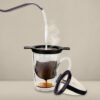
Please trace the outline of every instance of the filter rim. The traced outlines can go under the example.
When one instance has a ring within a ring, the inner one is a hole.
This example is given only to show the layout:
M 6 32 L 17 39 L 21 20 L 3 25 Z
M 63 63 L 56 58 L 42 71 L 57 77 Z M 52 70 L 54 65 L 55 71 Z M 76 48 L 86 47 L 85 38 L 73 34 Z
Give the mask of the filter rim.
M 45 45 L 25 46 L 24 49 L 31 49 L 32 50 L 32 52 L 34 52 L 39 54 L 57 54 L 62 52 L 62 50 L 70 50 L 70 48 L 69 47 L 61 47 L 61 46 L 56 46 L 56 45 L 47 45 L 47 48 L 51 48 L 51 50 L 48 50 L 48 49 L 46 50 L 45 49 L 41 49 L 41 48 L 45 48 Z M 39 49 L 40 48 L 40 49 Z

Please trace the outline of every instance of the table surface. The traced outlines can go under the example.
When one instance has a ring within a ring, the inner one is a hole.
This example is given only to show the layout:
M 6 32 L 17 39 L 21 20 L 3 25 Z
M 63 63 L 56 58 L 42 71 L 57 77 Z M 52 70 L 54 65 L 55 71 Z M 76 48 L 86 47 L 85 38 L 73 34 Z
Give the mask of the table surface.
M 0 81 L 0 100 L 100 100 L 100 81 L 84 81 L 80 82 L 84 84 L 83 85 L 87 88 L 88 92 L 85 96 L 75 96 L 67 95 L 63 94 L 59 96 L 54 95 L 54 93 L 52 92 L 41 92 L 35 91 L 33 85 L 33 81 Z

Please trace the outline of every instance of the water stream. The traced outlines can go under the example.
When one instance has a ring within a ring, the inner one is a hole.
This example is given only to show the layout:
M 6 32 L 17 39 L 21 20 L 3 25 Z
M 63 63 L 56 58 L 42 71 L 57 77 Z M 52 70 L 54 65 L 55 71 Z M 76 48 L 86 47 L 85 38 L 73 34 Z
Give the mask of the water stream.
M 45 42 L 45 50 L 47 50 L 48 38 L 48 27 L 47 18 L 46 14 L 44 10 L 42 10 L 43 20 L 44 18 L 45 30 L 44 36 Z
M 45 26 L 45 31 L 44 36 L 45 46 L 45 50 L 47 50 L 48 36 L 48 30 L 47 17 L 45 12 L 42 7 L 35 3 L 24 3 L 26 4 L 22 4 L 11 8 L 4 10 L 6 9 L 0 9 L 0 12 L 5 12 L 3 13 L 14 11 L 12 10 L 17 10 L 17 9 L 31 5 L 34 5 L 38 7 L 42 12 L 43 17 Z

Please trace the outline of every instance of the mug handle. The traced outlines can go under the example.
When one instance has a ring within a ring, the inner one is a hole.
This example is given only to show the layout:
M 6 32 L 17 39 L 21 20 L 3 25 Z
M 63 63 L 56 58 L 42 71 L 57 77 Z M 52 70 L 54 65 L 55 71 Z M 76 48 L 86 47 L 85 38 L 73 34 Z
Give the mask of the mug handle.
M 71 61 L 70 57 L 65 57 L 61 58 L 58 62 L 58 65 L 62 62 L 66 60 L 68 61 L 68 69 L 66 70 L 71 70 Z

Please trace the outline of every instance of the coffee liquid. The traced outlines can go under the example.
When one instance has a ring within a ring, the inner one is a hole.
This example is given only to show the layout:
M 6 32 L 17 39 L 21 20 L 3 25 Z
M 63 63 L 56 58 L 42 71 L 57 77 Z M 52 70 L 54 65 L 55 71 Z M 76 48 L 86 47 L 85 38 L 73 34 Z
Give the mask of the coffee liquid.
M 41 62 L 37 61 L 36 64 L 35 71 L 38 77 L 39 77 L 45 80 L 45 82 L 39 83 L 37 86 L 41 88 L 48 88 L 53 87 L 53 84 L 46 81 L 49 79 L 51 79 L 55 77 L 56 76 L 56 72 L 57 62 L 55 61 Z
M 41 82 L 40 84 L 39 82 L 37 86 L 41 88 L 50 88 L 55 86 L 51 83 L 49 82 Z

